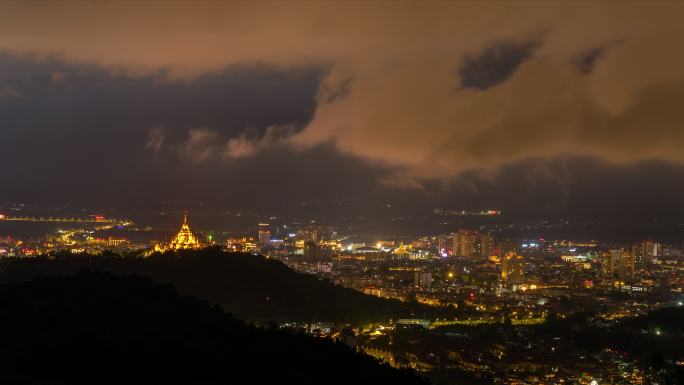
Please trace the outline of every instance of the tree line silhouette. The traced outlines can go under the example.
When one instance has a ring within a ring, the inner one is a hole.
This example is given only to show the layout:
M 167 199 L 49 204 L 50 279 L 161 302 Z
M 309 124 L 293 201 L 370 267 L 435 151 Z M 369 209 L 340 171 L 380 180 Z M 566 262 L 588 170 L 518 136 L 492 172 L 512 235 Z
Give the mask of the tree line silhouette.
M 81 268 L 124 274 L 133 273 L 152 278 L 156 282 L 171 283 L 183 294 L 191 295 L 219 305 L 238 318 L 262 323 L 291 321 L 306 322 L 314 320 L 339 322 L 357 325 L 406 317 L 433 318 L 455 316 L 456 309 L 431 307 L 416 302 L 387 299 L 370 296 L 351 289 L 339 286 L 314 276 L 294 272 L 281 262 L 249 254 L 224 252 L 217 247 L 153 255 L 148 258 L 110 254 L 102 256 L 76 255 L 65 253 L 36 258 L 7 260 L 0 265 L 0 282 L 32 279 L 39 276 L 59 274 L 73 274 Z
M 171 285 L 155 283 L 149 279 L 133 275 L 119 276 L 109 273 L 81 270 L 77 275 L 43 277 L 31 281 L 0 284 L 0 322 L 3 327 L 3 337 L 0 346 L 0 383 L 36 385 L 111 384 L 347 384 L 423 384 L 428 383 L 412 372 L 393 369 L 340 343 L 247 325 L 225 313 L 222 309 L 192 297 L 179 295 Z

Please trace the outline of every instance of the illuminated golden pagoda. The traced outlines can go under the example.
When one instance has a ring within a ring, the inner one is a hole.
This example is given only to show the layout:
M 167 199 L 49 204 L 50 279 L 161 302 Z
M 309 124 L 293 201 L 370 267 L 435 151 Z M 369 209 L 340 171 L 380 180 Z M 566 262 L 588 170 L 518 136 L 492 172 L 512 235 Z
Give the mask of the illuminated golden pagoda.
M 187 219 L 187 211 L 184 216 L 184 221 L 178 234 L 173 238 L 169 244 L 156 244 L 154 250 L 157 251 L 162 252 L 170 250 L 195 249 L 200 248 L 201 245 L 198 239 L 192 232 L 189 226 Z

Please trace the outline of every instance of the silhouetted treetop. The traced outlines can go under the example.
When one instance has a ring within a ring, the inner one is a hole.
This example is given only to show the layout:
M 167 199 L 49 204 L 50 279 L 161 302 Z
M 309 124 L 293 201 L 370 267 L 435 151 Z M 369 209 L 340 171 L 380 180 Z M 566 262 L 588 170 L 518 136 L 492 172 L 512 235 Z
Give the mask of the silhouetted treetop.
M 0 285 L 0 321 L 3 326 L 3 339 L 0 345 L 0 384 L 267 384 L 271 383 L 294 384 L 418 384 L 426 382 L 410 372 L 393 369 L 338 343 L 280 331 L 249 326 L 200 300 L 178 295 L 172 286 L 154 283 L 149 279 L 133 275 L 125 276 L 82 270 L 75 276 L 56 276 Z

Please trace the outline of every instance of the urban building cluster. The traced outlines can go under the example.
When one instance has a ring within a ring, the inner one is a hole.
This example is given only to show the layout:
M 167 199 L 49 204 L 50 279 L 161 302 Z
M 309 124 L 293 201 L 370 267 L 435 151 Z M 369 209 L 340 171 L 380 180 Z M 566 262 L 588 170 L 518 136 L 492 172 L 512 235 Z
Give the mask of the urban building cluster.
M 74 230 L 61 230 L 35 241 L 27 241 L 9 237 L 0 238 L 0 257 L 30 257 L 57 251 L 76 253 L 132 252 L 142 250 L 141 257 L 154 253 L 219 245 L 225 250 L 250 253 L 281 261 L 293 269 L 369 295 L 407 302 L 416 302 L 445 311 L 450 316 L 432 317 L 424 314 L 356 328 L 319 319 L 309 324 L 285 323 L 282 328 L 299 330 L 314 336 L 339 339 L 395 367 L 412 368 L 425 373 L 464 373 L 472 379 L 504 384 L 527 383 L 583 383 L 590 385 L 595 381 L 617 383 L 642 384 L 649 375 L 639 368 L 632 359 L 618 351 L 610 350 L 589 354 L 547 336 L 535 336 L 535 326 L 543 325 L 550 319 L 564 319 L 584 313 L 592 326 L 607 327 L 622 319 L 642 315 L 665 306 L 681 306 L 684 301 L 684 252 L 676 245 L 662 244 L 654 240 L 640 240 L 624 244 L 576 240 L 515 239 L 499 237 L 487 229 L 454 229 L 452 233 L 428 235 L 412 239 L 350 235 L 331 226 L 316 223 L 274 224 L 263 222 L 255 224 L 252 233 L 240 235 L 192 231 L 186 215 L 176 236 L 134 241 L 124 236 L 102 236 L 114 228 L 120 227 L 135 232 L 130 223 L 94 223 L 87 227 Z M 500 336 L 499 342 L 471 343 L 463 328 L 493 328 L 488 331 Z M 455 338 L 459 340 L 457 351 L 448 341 Z
M 531 383 L 579 383 L 583 384 L 612 383 L 637 384 L 658 381 L 657 374 L 644 371 L 634 358 L 617 349 L 606 348 L 598 352 L 587 352 L 554 336 L 551 331 L 539 336 L 539 328 L 553 319 L 563 320 L 579 316 L 591 327 L 608 329 L 617 322 L 649 313 L 663 307 L 680 306 L 684 303 L 684 255 L 676 246 L 661 244 L 653 240 L 643 240 L 625 244 L 584 241 L 529 239 L 496 239 L 489 231 L 464 229 L 405 242 L 379 239 L 368 242 L 356 242 L 325 227 L 298 229 L 273 243 L 266 225 L 262 223 L 258 239 L 253 239 L 258 252 L 282 261 L 297 271 L 317 275 L 330 281 L 375 296 L 422 303 L 433 307 L 452 309 L 448 318 L 430 318 L 420 314 L 411 319 L 391 320 L 384 324 L 350 330 L 339 324 L 320 329 L 320 323 L 298 326 L 313 335 L 337 338 L 395 367 L 410 368 L 439 377 L 439 373 L 458 373 L 474 380 L 504 384 Z M 484 330 L 497 338 L 471 339 L 472 330 Z

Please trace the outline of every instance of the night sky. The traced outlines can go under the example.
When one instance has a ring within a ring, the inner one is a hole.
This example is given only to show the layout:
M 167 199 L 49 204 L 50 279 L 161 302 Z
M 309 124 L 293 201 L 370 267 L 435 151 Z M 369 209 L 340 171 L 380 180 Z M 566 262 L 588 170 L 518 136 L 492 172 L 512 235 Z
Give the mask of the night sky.
M 199 3 L 195 2 L 51 3 L 1 2 L 0 15 L 0 201 L 129 209 L 157 206 L 161 201 L 198 202 L 215 209 L 250 208 L 264 212 L 296 208 L 293 202 L 344 202 L 347 213 L 368 211 L 389 204 L 400 213 L 431 212 L 435 207 L 474 209 L 500 208 L 515 218 L 578 217 L 679 220 L 684 212 L 684 2 L 524 3 L 520 2 L 350 3 Z

